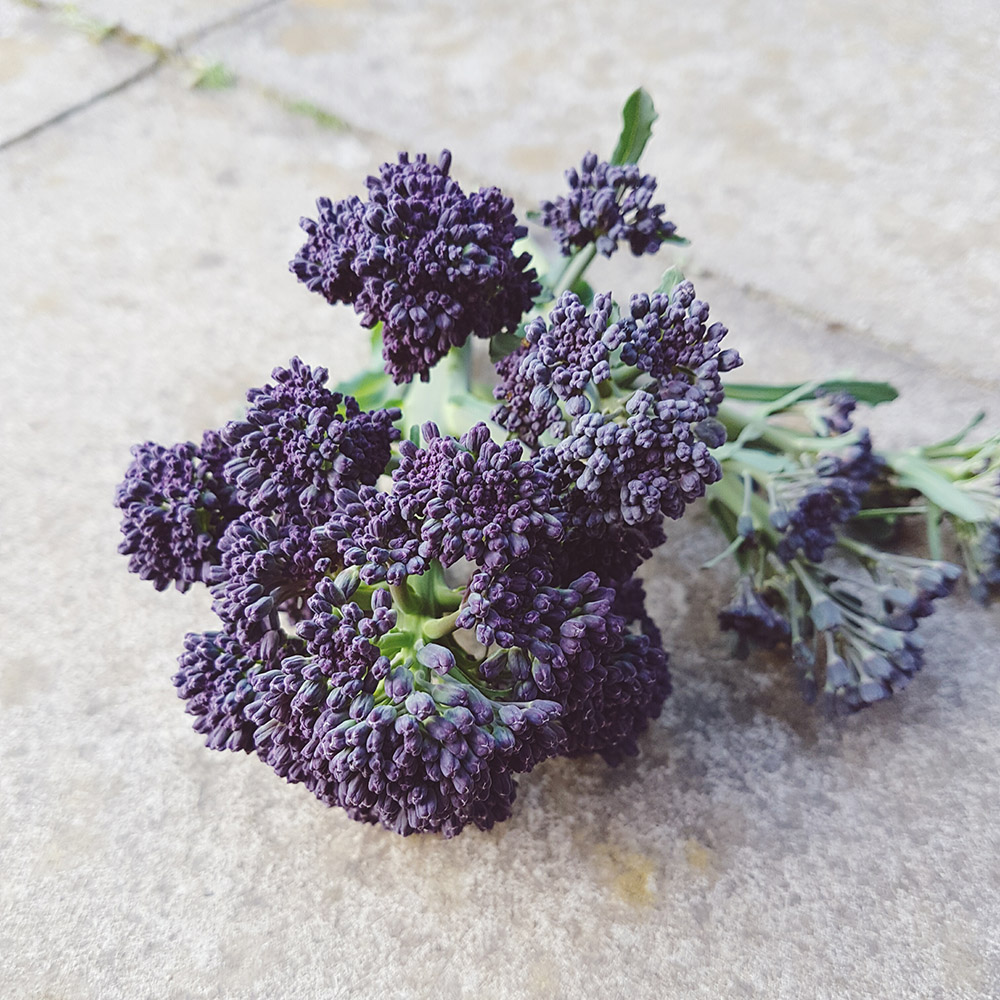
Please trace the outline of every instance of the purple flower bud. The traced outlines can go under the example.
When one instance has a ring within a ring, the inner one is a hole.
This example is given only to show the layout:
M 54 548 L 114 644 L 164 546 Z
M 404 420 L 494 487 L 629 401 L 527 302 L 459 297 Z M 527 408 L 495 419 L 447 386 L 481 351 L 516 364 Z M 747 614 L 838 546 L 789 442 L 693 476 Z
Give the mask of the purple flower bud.
M 430 695 L 425 692 L 415 692 L 406 697 L 405 704 L 406 709 L 410 714 L 418 719 L 424 720 L 435 714 L 437 709 L 434 699 Z
M 418 662 L 442 675 L 446 675 L 456 664 L 454 654 L 447 648 L 435 643 L 427 643 L 417 651 L 416 655 Z

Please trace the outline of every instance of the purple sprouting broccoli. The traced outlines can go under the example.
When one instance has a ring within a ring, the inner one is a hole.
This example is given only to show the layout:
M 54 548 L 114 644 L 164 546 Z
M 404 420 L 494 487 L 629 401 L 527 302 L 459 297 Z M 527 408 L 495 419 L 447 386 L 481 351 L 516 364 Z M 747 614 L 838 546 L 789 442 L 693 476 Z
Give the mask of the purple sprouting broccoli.
M 312 368 L 295 357 L 287 369 L 278 367 L 271 372 L 274 383 L 247 391 L 249 405 L 245 418 L 228 424 L 222 433 L 233 455 L 224 468 L 226 477 L 234 484 L 239 500 L 255 514 L 280 513 L 282 520 L 301 518 L 312 524 L 326 520 L 333 508 L 333 497 L 337 488 L 373 484 L 389 463 L 391 443 L 400 437 L 394 422 L 401 416 L 398 408 L 361 411 L 355 399 L 327 389 L 328 371 L 321 367 Z
M 787 619 L 773 607 L 765 595 L 756 587 L 752 575 L 743 573 L 738 582 L 734 599 L 718 614 L 719 626 L 722 630 L 735 632 L 739 639 L 739 652 L 742 657 L 748 654 L 751 645 L 764 649 L 772 649 L 778 645 L 789 640 L 791 632 Z
M 725 430 L 714 417 L 723 395 L 721 373 L 741 364 L 738 353 L 720 348 L 727 329 L 720 323 L 707 325 L 708 306 L 696 298 L 691 282 L 682 282 L 670 293 L 633 296 L 628 314 L 615 320 L 611 295 L 599 294 L 589 312 L 574 292 L 563 293 L 547 320 L 539 317 L 526 326 L 526 345 L 500 362 L 495 420 L 538 452 L 538 460 L 561 482 L 569 539 L 605 540 L 624 559 L 618 581 L 623 582 L 660 538 L 663 517 L 677 518 L 719 478 L 721 469 L 709 450 L 725 441 Z
M 972 597 L 984 607 L 1000 592 L 1000 518 L 992 521 L 975 525 L 970 528 L 962 526 L 958 533 L 969 573 Z
M 643 174 L 635 164 L 615 165 L 602 161 L 593 153 L 586 153 L 579 171 L 573 167 L 565 173 L 570 193 L 541 203 L 541 223 L 551 230 L 563 254 L 568 256 L 577 250 L 593 244 L 603 256 L 610 257 L 621 243 L 627 243 L 635 256 L 655 253 L 665 241 L 678 242 L 675 225 L 664 218 L 665 205 L 651 203 L 657 184 L 652 176 Z
M 381 324 L 385 370 L 397 383 L 408 382 L 415 376 L 427 380 L 431 367 L 454 346 L 461 346 L 471 335 L 486 337 L 515 329 L 540 289 L 528 254 L 515 255 L 513 245 L 527 233 L 513 215 L 512 202 L 493 186 L 468 195 L 449 174 L 451 155 L 445 150 L 435 166 L 422 153 L 412 160 L 402 152 L 397 164 L 383 164 L 378 177 L 368 177 L 368 201 L 355 197 L 334 203 L 325 198 L 318 200 L 319 219 L 301 221 L 308 238 L 289 267 L 302 282 L 332 303 L 351 303 L 367 328 Z
M 285 614 L 294 622 L 302 618 L 306 601 L 324 575 L 339 570 L 340 564 L 323 553 L 313 537 L 313 529 L 301 520 L 280 520 L 248 512 L 229 526 L 221 541 L 222 559 L 206 578 L 212 586 L 213 609 L 245 654 L 272 664 L 284 646 L 280 615 Z
M 502 667 L 518 681 L 514 689 L 519 697 L 547 696 L 562 706 L 560 725 L 566 736 L 562 753 L 573 757 L 597 753 L 613 766 L 638 752 L 637 738 L 646 730 L 649 720 L 658 716 L 670 691 L 667 653 L 662 648 L 660 633 L 645 613 L 643 591 L 638 581 L 632 581 L 617 592 L 602 585 L 593 571 L 562 588 L 544 588 L 541 593 L 547 604 L 544 616 L 558 625 L 549 644 L 535 640 L 527 645 L 499 650 L 482 665 L 488 676 Z
M 499 445 L 492 441 L 486 424 L 477 424 L 458 440 L 442 435 L 433 423 L 423 427 L 424 447 L 403 441 L 390 493 L 370 488 L 338 494 L 339 510 L 321 532 L 335 542 L 345 563 L 362 567 L 362 580 L 400 584 L 407 576 L 424 574 L 433 559 L 446 568 L 463 559 L 474 568 L 468 585 L 469 597 L 463 616 L 464 628 L 476 625 L 479 641 L 489 646 L 498 631 L 512 635 L 521 628 L 517 618 L 530 611 L 536 588 L 551 581 L 551 554 L 564 533 L 559 502 L 553 490 L 553 474 L 537 464 L 522 458 L 523 446 L 516 440 Z
M 936 600 L 950 595 L 961 571 L 951 563 L 888 554 L 846 536 L 835 526 L 840 559 L 835 566 L 794 555 L 787 564 L 776 558 L 759 560 L 759 571 L 745 573 L 740 580 L 736 599 L 719 614 L 720 628 L 737 633 L 737 652 L 744 656 L 750 644 L 768 650 L 788 642 L 804 699 L 812 703 L 821 692 L 826 711 L 837 713 L 858 711 L 903 689 L 923 664 L 923 639 L 917 632 L 919 621 L 933 613 Z M 743 559 L 752 563 L 753 542 Z
M 485 829 L 510 816 L 518 776 L 550 756 L 598 753 L 612 764 L 637 751 L 637 740 L 670 692 L 666 656 L 637 581 L 605 583 L 587 564 L 586 550 L 567 536 L 573 487 L 549 452 L 529 454 L 518 440 L 497 445 L 481 423 L 456 440 L 427 424 L 422 446 L 403 441 L 388 491 L 376 485 L 394 435 L 392 413 L 364 414 L 325 388 L 325 373 L 297 362 L 274 373 L 274 384 L 250 392 L 248 418 L 228 426 L 213 468 L 237 505 L 216 543 L 216 557 L 201 578 L 210 584 L 221 629 L 187 636 L 174 682 L 208 747 L 255 754 L 283 777 L 355 818 L 402 833 L 433 832 L 452 837 L 470 824 Z
M 327 389 L 327 371 L 293 358 L 288 368 L 274 368 L 271 384 L 249 390 L 246 418 L 229 423 L 223 433 L 233 453 L 224 470 L 248 511 L 229 526 L 219 543 L 222 558 L 207 578 L 213 586 L 214 610 L 246 654 L 270 663 L 283 647 L 279 616 L 284 613 L 297 622 L 303 613 L 305 603 L 324 574 L 338 571 L 342 564 L 320 551 L 312 528 L 325 523 L 335 508 L 336 491 L 373 484 L 389 463 L 392 442 L 399 438 L 397 409 L 361 411 L 355 400 Z
M 129 569 L 163 589 L 173 582 L 183 592 L 195 582 L 247 587 L 261 583 L 235 570 L 234 555 L 252 534 L 269 536 L 258 547 L 302 549 L 300 541 L 280 542 L 271 533 L 309 538 L 310 527 L 327 519 L 336 489 L 374 483 L 389 461 L 391 443 L 398 438 L 398 409 L 360 410 L 356 401 L 326 388 L 327 369 L 310 367 L 294 357 L 288 369 L 273 369 L 274 384 L 249 390 L 247 418 L 229 423 L 221 432 L 207 431 L 199 447 L 189 442 L 168 448 L 151 442 L 133 447 L 133 461 L 116 493 L 116 504 L 123 512 L 121 552 L 130 556 Z M 287 571 L 272 571 L 273 586 L 280 588 Z
M 776 550 L 779 557 L 787 562 L 800 553 L 813 562 L 821 562 L 831 546 L 835 544 L 838 532 L 861 508 L 864 496 L 884 465 L 873 451 L 868 430 L 861 430 L 855 442 L 836 453 L 821 454 L 814 464 L 774 474 L 769 481 L 770 524 L 782 534 Z
M 183 593 L 195 582 L 203 582 L 213 566 L 220 562 L 219 542 L 228 524 L 241 515 L 244 508 L 224 474 L 224 466 L 230 455 L 228 447 L 217 432 L 206 431 L 200 446 L 188 442 L 167 447 L 149 442 L 132 447 L 133 460 L 116 492 L 115 504 L 123 511 L 121 553 L 129 556 L 129 570 L 152 582 L 158 591 L 173 583 Z
M 597 561 L 580 556 L 582 546 L 566 542 L 564 497 L 553 491 L 555 479 L 542 460 L 524 460 L 520 443 L 493 444 L 484 425 L 478 425 L 457 441 L 426 425 L 423 448 L 404 442 L 390 493 L 370 488 L 337 494 L 342 511 L 316 532 L 370 586 L 387 582 L 403 607 L 421 593 L 435 600 L 436 585 L 424 583 L 461 563 L 465 582 L 450 626 L 487 648 L 476 674 L 491 688 L 499 688 L 504 671 L 510 676 L 511 695 L 519 700 L 550 699 L 562 706 L 560 724 L 567 737 L 560 751 L 574 755 L 597 752 L 614 762 L 635 751 L 635 739 L 651 716 L 657 715 L 669 689 L 666 655 L 633 584 L 627 602 L 619 609 L 614 588 L 602 584 L 592 568 L 570 577 L 568 568 L 578 561 L 597 566 Z M 640 620 L 641 628 L 635 635 L 626 626 Z
M 361 584 L 356 569 L 321 579 L 315 586 L 296 637 L 285 636 L 271 661 L 247 651 L 226 632 L 189 636 L 175 683 L 210 748 L 255 752 L 283 778 L 304 785 L 324 803 L 344 808 L 352 818 L 382 825 L 401 834 L 436 832 L 452 837 L 470 823 L 484 829 L 508 817 L 516 791 L 515 776 L 562 749 L 566 738 L 558 722 L 563 707 L 543 697 L 513 698 L 509 676 L 492 675 L 493 688 L 477 676 L 474 661 L 459 647 L 429 643 L 410 621 L 397 625 L 398 612 L 388 589 Z

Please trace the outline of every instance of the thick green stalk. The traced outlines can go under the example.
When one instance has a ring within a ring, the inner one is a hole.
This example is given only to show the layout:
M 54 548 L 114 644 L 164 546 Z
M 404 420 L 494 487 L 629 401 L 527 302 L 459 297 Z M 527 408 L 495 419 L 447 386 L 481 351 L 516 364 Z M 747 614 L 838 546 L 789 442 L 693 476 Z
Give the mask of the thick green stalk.
M 565 291 L 572 288 L 583 276 L 596 255 L 596 247 L 593 243 L 573 255 L 567 262 L 559 276 L 553 288 L 553 299 L 557 299 Z
M 442 638 L 454 632 L 456 628 L 456 621 L 462 611 L 459 609 L 451 613 L 442 617 L 425 621 L 422 628 L 423 633 L 426 638 L 433 640 Z
M 468 429 L 468 422 L 461 419 L 460 410 L 452 401 L 468 399 L 470 386 L 472 342 L 471 337 L 463 346 L 453 348 L 433 367 L 428 382 L 416 381 L 411 383 L 402 403 L 404 434 L 413 426 L 421 426 L 428 421 L 436 423 L 444 433 L 459 436 Z
M 741 447 L 754 442 L 762 442 L 777 450 L 788 454 L 817 453 L 848 442 L 834 438 L 819 438 L 794 432 L 767 422 L 768 412 L 752 412 L 748 414 L 729 404 L 723 403 L 719 406 L 717 417 L 725 426 L 732 439 L 714 452 L 719 460 L 726 459 Z

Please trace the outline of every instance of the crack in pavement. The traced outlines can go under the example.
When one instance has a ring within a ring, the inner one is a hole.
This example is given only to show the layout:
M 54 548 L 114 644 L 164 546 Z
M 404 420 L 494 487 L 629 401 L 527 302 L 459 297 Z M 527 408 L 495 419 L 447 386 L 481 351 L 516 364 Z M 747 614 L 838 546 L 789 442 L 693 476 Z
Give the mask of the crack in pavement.
M 175 47 L 178 52 L 182 52 L 185 47 L 220 29 L 230 27 L 271 7 L 275 7 L 284 2 L 284 0 L 261 0 L 257 3 L 243 8 L 221 18 L 217 21 L 194 29 L 179 39 Z
M 82 101 L 68 107 L 54 115 L 5 140 L 0 143 L 0 153 L 27 140 L 44 131 L 120 92 L 125 90 L 154 73 L 162 65 L 162 59 L 156 58 L 150 63 L 111 86 Z
M 265 0 L 240 9 L 210 24 L 194 29 L 171 46 L 167 46 L 147 36 L 133 32 L 121 24 L 104 24 L 70 4 L 55 4 L 39 0 L 17 0 L 21 5 L 54 19 L 64 19 L 68 13 L 77 18 L 76 24 L 63 21 L 67 29 L 92 34 L 95 45 L 117 44 L 148 52 L 151 62 L 116 83 L 0 142 L 0 153 L 135 85 L 150 76 L 165 63 L 173 63 L 190 70 L 197 69 L 201 63 L 186 54 L 185 47 L 220 29 L 230 27 L 268 8 L 280 4 L 284 0 Z

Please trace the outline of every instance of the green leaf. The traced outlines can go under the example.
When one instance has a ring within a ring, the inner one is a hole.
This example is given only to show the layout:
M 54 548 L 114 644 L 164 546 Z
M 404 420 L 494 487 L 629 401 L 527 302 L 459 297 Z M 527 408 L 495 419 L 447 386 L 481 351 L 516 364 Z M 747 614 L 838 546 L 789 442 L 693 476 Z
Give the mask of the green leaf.
M 222 63 L 216 62 L 204 66 L 199 69 L 191 84 L 194 89 L 216 90 L 225 89 L 235 86 L 237 81 L 234 73 Z
M 639 88 L 630 95 L 623 108 L 623 128 L 610 161 L 611 165 L 620 165 L 637 163 L 650 137 L 653 123 L 658 118 L 651 97 L 643 88 Z
M 986 418 L 986 411 L 979 411 L 975 415 L 963 428 L 951 436 L 941 441 L 937 442 L 928 449 L 945 449 L 953 447 L 957 445 L 976 427 Z
M 771 474 L 788 470 L 789 466 L 794 466 L 794 462 L 786 456 L 772 454 L 756 448 L 749 448 L 739 447 L 726 456 L 722 463 L 723 468 L 726 474 L 738 474 L 729 471 L 728 464 L 730 460 L 735 460 L 747 466 L 759 469 L 764 472 Z
M 580 278 L 568 289 L 578 296 L 584 306 L 588 307 L 592 304 L 594 297 L 594 291 L 591 285 L 582 278 Z
M 684 281 L 684 275 L 680 268 L 675 265 L 665 270 L 655 291 L 658 293 L 669 295 L 680 283 Z
M 988 520 L 988 514 L 972 496 L 958 488 L 953 482 L 915 455 L 905 453 L 890 457 L 890 465 L 899 477 L 900 485 L 914 489 L 943 510 L 964 521 L 976 523 Z
M 494 363 L 514 352 L 522 345 L 524 338 L 524 325 L 522 322 L 516 333 L 503 332 L 495 335 L 490 339 L 490 346 L 489 350 L 490 360 Z
M 890 383 L 845 379 L 833 379 L 821 383 L 814 389 L 805 394 L 801 398 L 815 399 L 819 393 L 836 392 L 847 392 L 859 401 L 873 406 L 878 404 L 895 400 L 898 396 L 898 392 Z M 747 401 L 768 403 L 773 402 L 794 391 L 806 383 L 796 384 L 781 384 L 725 383 L 725 391 L 727 398 Z
M 401 399 L 400 389 L 382 372 L 366 371 L 353 378 L 337 384 L 334 391 L 354 397 L 362 409 L 367 410 L 400 405 Z

